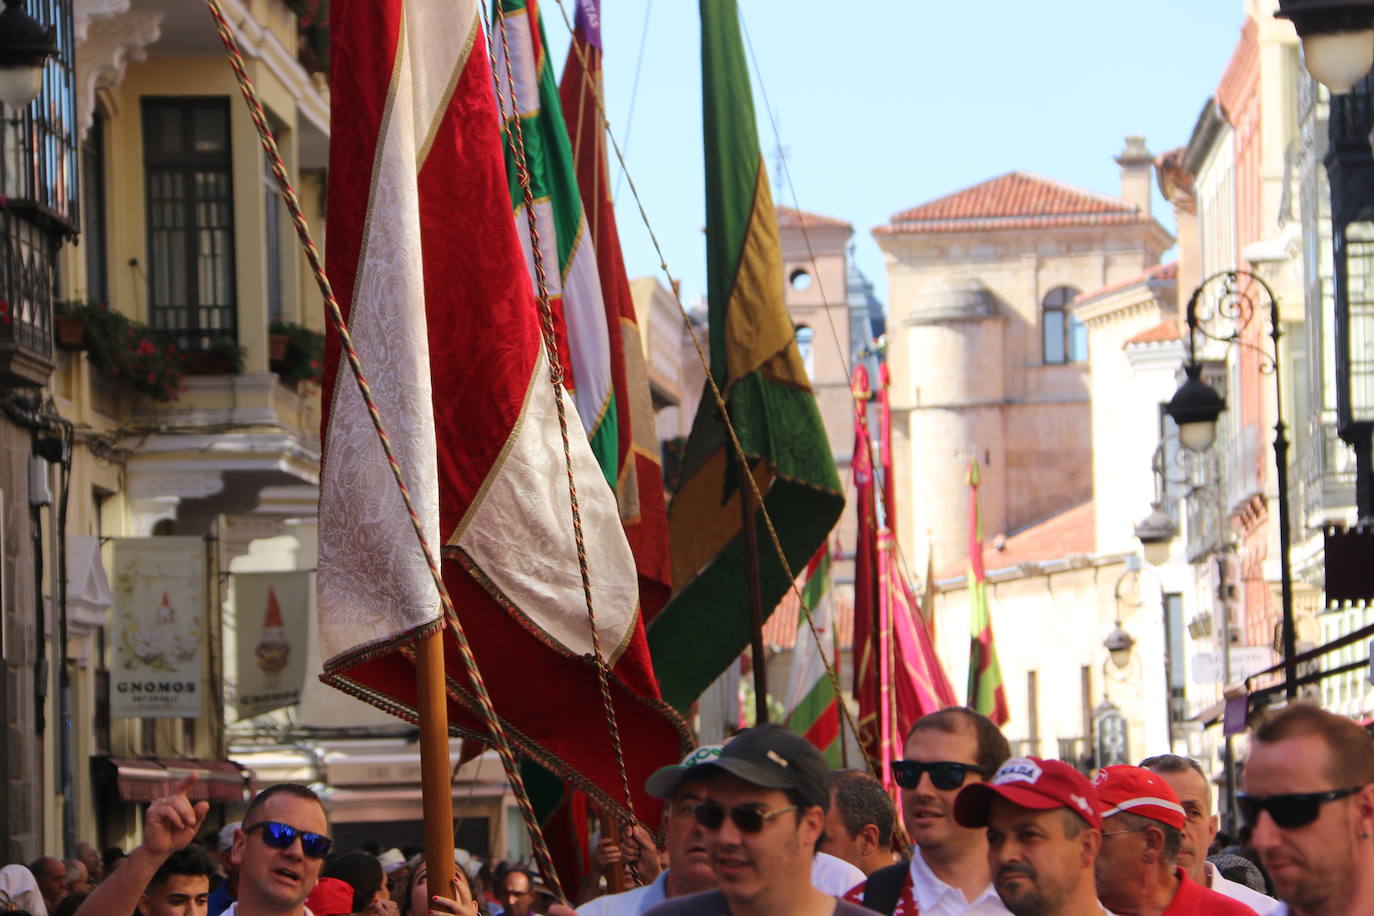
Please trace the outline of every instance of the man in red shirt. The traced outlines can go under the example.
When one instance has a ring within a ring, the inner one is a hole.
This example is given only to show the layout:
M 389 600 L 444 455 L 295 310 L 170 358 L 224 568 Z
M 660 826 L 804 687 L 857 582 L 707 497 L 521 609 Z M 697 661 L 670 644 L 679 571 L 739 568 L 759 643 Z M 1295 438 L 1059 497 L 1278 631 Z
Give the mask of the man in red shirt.
M 1120 765 L 1100 769 L 1094 781 L 1102 820 L 1102 845 L 1094 867 L 1099 900 L 1112 912 L 1121 916 L 1256 916 L 1252 908 L 1194 883 L 1178 864 L 1186 816 L 1176 794 L 1158 774 L 1139 767 Z

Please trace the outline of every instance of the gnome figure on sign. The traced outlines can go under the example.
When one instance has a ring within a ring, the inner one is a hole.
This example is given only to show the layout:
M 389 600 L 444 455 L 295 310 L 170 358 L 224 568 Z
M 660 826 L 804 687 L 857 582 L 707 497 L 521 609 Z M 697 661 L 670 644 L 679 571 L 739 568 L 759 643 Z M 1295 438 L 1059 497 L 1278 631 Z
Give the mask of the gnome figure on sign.
M 262 635 L 256 648 L 257 665 L 270 682 L 274 682 L 287 666 L 291 648 L 285 634 L 281 611 L 274 590 L 269 585 L 267 602 L 262 630 Z

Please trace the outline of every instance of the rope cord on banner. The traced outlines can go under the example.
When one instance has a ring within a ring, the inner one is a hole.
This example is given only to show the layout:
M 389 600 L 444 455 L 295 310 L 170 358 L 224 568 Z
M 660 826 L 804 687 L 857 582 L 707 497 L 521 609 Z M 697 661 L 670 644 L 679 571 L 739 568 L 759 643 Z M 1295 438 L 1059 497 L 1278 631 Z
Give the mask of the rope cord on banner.
M 668 282 L 671 295 L 676 303 L 705 374 L 705 378 L 723 423 L 736 458 L 747 462 L 747 457 L 730 418 L 724 397 L 712 373 L 704 348 L 678 292 L 661 246 L 651 224 L 643 201 L 607 119 L 600 87 L 592 85 L 599 116 L 660 262 L 659 266 Z M 856 740 L 860 734 L 852 712 L 848 707 L 834 667 L 825 653 L 822 638 L 809 613 L 801 614 L 806 605 L 756 481 L 752 474 L 742 474 L 751 489 L 760 516 L 764 521 L 775 553 L 799 602 L 799 616 L 804 616 L 825 668 L 829 682 L 836 695 L 836 703 Z M 880 766 L 860 741 L 860 750 L 870 771 L 880 773 Z M 556 0 L 570 33 L 575 29 L 561 0 Z M 577 52 L 586 72 L 585 56 L 574 39 L 571 47 Z
M 445 620 L 452 627 L 459 650 L 479 704 L 481 715 L 489 729 L 531 838 L 534 856 L 560 902 L 565 899 L 511 748 L 498 718 L 472 650 L 447 590 L 416 511 L 400 465 L 377 408 L 349 331 L 292 186 L 255 88 L 247 74 L 237 41 L 225 17 L 219 0 L 206 0 L 277 183 L 324 300 L 328 317 L 339 336 L 341 344 L 391 469 L 426 563 L 439 595 Z
M 609 685 L 609 675 L 597 630 L 589 567 L 573 468 L 563 385 L 563 369 L 559 353 L 528 164 L 521 115 L 517 105 L 504 8 L 500 0 L 493 1 L 503 54 L 510 118 L 502 118 L 502 128 L 511 138 L 518 181 L 521 187 L 535 273 L 543 340 L 550 368 L 549 377 L 556 403 L 569 492 L 571 513 L 586 612 L 590 629 L 594 666 L 613 752 L 631 823 L 638 826 L 615 708 Z M 488 55 L 493 70 L 494 86 L 503 85 L 497 74 L 493 43 L 487 41 Z M 639 884 L 637 868 L 632 867 L 631 872 Z

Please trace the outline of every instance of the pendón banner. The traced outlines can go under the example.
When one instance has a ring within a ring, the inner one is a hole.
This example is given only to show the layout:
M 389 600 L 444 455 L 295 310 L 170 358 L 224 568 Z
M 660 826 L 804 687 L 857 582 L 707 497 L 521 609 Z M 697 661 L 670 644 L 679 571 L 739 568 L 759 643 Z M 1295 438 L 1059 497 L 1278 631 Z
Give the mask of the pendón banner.
M 205 542 L 199 537 L 151 537 L 143 538 L 117 538 L 112 541 L 114 609 L 110 696 L 111 716 L 136 717 L 198 717 L 202 715 L 205 674 Z

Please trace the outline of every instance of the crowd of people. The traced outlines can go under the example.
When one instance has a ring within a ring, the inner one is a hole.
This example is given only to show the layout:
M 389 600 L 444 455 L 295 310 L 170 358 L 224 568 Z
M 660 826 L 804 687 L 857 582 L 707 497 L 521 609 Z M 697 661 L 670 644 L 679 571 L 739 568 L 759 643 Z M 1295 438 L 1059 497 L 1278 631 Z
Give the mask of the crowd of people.
M 580 916 L 823 916 L 971 914 L 1169 916 L 1374 915 L 1374 739 L 1355 722 L 1310 705 L 1292 704 L 1265 717 L 1252 734 L 1237 803 L 1247 828 L 1236 844 L 1219 837 L 1209 776 L 1196 761 L 1170 753 L 1098 770 L 1092 779 L 1060 760 L 1012 756 L 1006 738 L 989 719 L 967 708 L 950 707 L 917 720 L 893 769 L 902 813 L 877 779 L 856 770 L 833 770 L 806 739 L 776 724 L 745 729 L 721 746 L 705 746 L 650 776 L 645 791 L 664 802 L 658 837 L 639 825 L 599 842 L 594 859 L 600 873 L 638 886 L 616 893 L 604 892 L 598 873 L 576 890 Z M 142 843 L 128 854 L 100 855 L 83 844 L 74 860 L 43 859 L 0 869 L 0 909 L 42 916 L 387 916 L 572 914 L 528 867 L 479 862 L 460 850 L 451 888 L 429 888 L 424 856 L 372 849 L 335 853 L 323 804 L 308 787 L 286 783 L 260 791 L 240 821 L 196 842 L 209 805 L 187 799 L 188 777 L 147 809 Z

